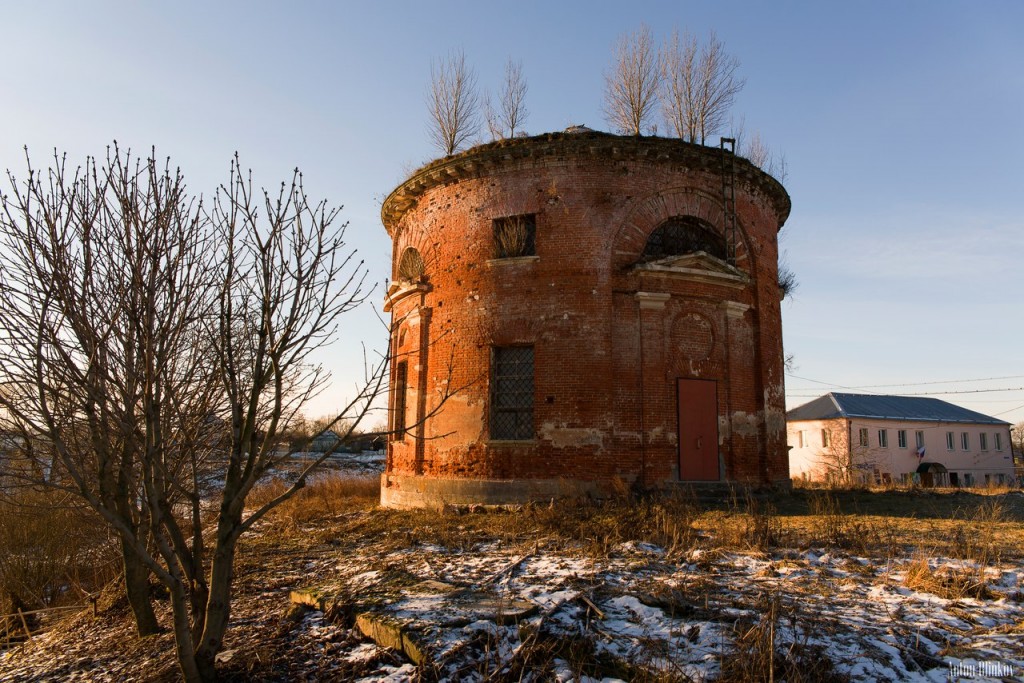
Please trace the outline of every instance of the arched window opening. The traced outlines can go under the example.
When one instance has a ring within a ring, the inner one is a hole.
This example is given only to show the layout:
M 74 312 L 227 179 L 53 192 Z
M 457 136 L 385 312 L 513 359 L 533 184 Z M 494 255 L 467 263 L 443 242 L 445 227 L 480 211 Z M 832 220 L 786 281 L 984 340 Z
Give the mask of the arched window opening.
M 399 263 L 398 274 L 398 278 L 405 281 L 414 282 L 418 281 L 422 279 L 425 271 L 425 264 L 419 252 L 414 248 L 410 247 L 405 250 Z
M 727 250 L 724 238 L 708 223 L 693 216 L 680 216 L 671 218 L 656 228 L 649 237 L 642 255 L 642 261 L 651 261 L 673 256 L 680 256 L 691 253 L 704 252 L 723 261 L 727 259 Z

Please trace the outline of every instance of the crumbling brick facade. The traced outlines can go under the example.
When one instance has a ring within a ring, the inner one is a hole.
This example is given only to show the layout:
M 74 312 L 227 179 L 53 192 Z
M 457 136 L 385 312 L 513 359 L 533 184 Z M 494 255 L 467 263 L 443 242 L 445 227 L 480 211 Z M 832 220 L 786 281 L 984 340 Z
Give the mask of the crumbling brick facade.
M 586 489 L 607 490 L 618 480 L 642 488 L 666 487 L 682 482 L 740 482 L 759 486 L 788 483 L 777 235 L 791 208 L 783 186 L 748 162 L 721 150 L 670 139 L 622 137 L 587 131 L 499 141 L 429 164 L 404 182 L 385 200 L 381 216 L 394 244 L 394 274 L 385 305 L 392 315 L 391 425 L 401 431 L 390 440 L 381 502 L 397 506 L 449 503 L 512 503 Z M 733 179 L 735 230 L 730 232 L 723 187 L 723 167 Z M 510 225 L 515 233 L 510 247 L 503 233 Z

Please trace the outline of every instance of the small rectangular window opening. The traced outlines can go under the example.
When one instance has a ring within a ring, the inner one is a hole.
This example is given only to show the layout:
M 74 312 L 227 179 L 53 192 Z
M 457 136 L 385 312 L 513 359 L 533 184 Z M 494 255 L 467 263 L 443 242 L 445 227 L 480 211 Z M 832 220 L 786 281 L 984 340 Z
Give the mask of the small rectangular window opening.
M 907 434 L 906 430 L 898 430 L 898 448 L 907 448 Z
M 822 445 L 825 449 L 830 447 L 830 432 L 826 429 L 822 429 L 821 432 Z
M 493 219 L 493 226 L 496 258 L 510 258 L 536 255 L 536 220 L 534 214 L 522 214 Z
M 878 443 L 879 447 L 884 448 L 888 448 L 887 429 L 879 429 L 878 432 Z
M 404 439 L 406 428 L 406 405 L 407 385 L 408 361 L 401 361 L 396 364 L 396 373 L 394 389 L 396 393 L 394 400 L 393 429 L 395 439 L 400 440 Z
M 869 444 L 868 440 L 869 438 L 869 430 L 866 428 L 859 428 L 859 445 L 866 448 Z

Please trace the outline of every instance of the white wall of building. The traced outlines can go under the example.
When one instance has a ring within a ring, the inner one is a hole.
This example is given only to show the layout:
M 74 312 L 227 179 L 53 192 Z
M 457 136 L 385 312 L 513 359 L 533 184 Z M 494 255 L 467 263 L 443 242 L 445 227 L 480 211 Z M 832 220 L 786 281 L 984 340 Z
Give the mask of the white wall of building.
M 1013 477 L 1009 427 L 996 425 L 838 418 L 831 420 L 812 420 L 792 422 L 787 425 L 791 477 L 823 481 L 829 464 L 837 462 L 836 450 L 845 452 L 849 437 L 860 478 L 867 483 L 890 480 L 899 483 L 922 463 L 940 463 L 950 472 L 949 480 L 961 486 L 979 486 L 1009 483 Z M 924 447 L 923 457 L 918 456 L 919 443 Z M 828 431 L 830 436 L 823 438 L 822 430 Z

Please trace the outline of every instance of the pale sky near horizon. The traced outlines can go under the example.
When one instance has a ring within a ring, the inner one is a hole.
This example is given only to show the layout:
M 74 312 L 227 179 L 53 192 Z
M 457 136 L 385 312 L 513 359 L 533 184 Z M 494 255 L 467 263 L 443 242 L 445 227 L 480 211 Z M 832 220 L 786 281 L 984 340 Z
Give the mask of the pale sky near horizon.
M 300 166 L 310 196 L 343 205 L 349 240 L 367 262 L 370 280 L 381 284 L 390 273 L 390 243 L 378 217 L 383 198 L 413 169 L 438 155 L 429 142 L 425 99 L 432 59 L 463 49 L 483 88 L 497 90 L 507 58 L 521 60 L 528 85 L 526 130 L 533 135 L 578 124 L 609 131 L 601 111 L 603 79 L 617 36 L 647 23 L 661 41 L 675 28 L 704 37 L 712 29 L 739 61 L 746 83 L 732 114 L 786 157 L 793 211 L 782 234 L 782 248 L 800 286 L 783 305 L 785 347 L 796 363 L 787 381 L 787 404 L 792 408 L 830 390 L 931 395 L 1014 423 L 1024 420 L 1024 85 L 1024 2 L 1006 1 L 730 2 L 365 2 L 1 2 L 0 7 L 0 167 L 24 179 L 24 145 L 28 145 L 35 166 L 47 164 L 55 147 L 75 162 L 102 153 L 113 140 L 144 154 L 152 147 L 181 167 L 193 191 L 209 195 L 226 177 L 235 150 L 260 184 L 274 188 Z M 316 417 L 342 402 L 360 376 L 363 343 L 369 350 L 386 348 L 386 333 L 369 308 L 345 318 L 338 339 L 322 357 L 336 381 L 309 411 Z M 379 309 L 383 286 L 372 297 Z

